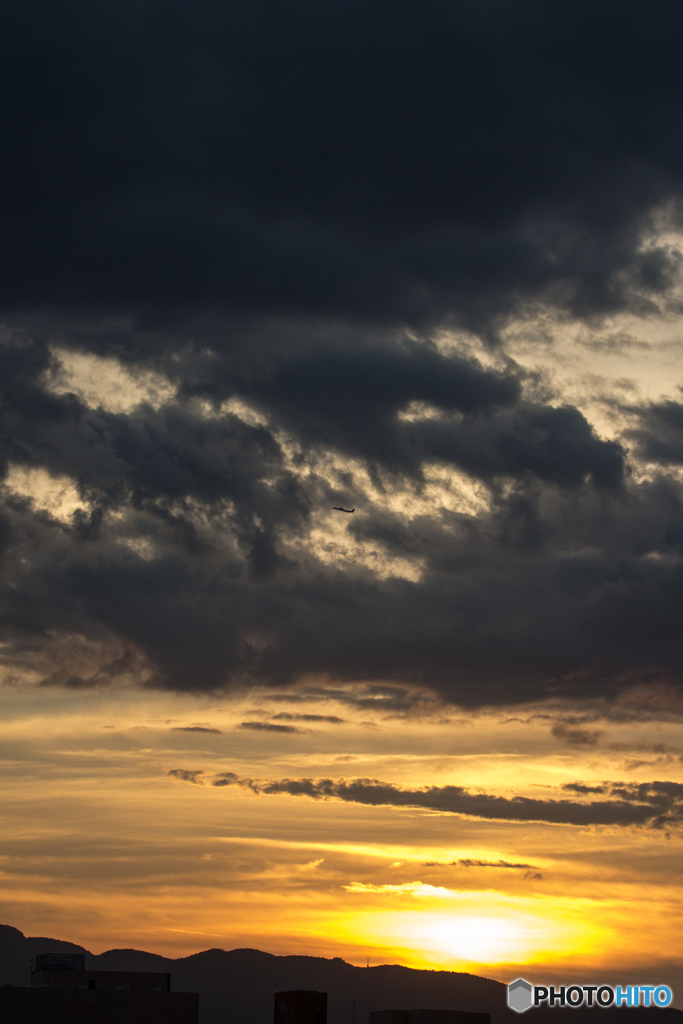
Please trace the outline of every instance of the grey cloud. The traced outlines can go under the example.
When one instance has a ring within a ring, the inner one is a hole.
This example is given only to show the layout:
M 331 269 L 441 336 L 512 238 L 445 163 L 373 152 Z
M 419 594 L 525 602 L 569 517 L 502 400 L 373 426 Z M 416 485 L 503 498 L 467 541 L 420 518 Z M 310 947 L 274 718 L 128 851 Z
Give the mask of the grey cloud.
M 620 692 L 634 686 L 673 687 L 683 675 L 676 613 L 683 590 L 675 558 L 651 559 L 650 550 L 676 553 L 680 497 L 672 483 L 660 501 L 655 484 L 627 496 L 580 493 L 561 498 L 522 490 L 495 499 L 491 511 L 476 518 L 441 512 L 406 522 L 394 512 L 372 505 L 350 530 L 393 556 L 422 560 L 420 581 L 382 578 L 344 564 L 321 565 L 313 555 L 288 555 L 284 540 L 305 537 L 306 514 L 287 509 L 282 524 L 276 483 L 247 489 L 243 513 L 236 497 L 200 512 L 194 499 L 136 495 L 110 519 L 107 512 L 88 534 L 10 498 L 5 504 L 4 600 L 1 623 L 7 641 L 40 651 L 48 630 L 115 640 L 135 654 L 152 684 L 186 690 L 217 690 L 258 681 L 272 685 L 272 701 L 297 704 L 335 700 L 368 713 L 419 713 L 434 707 L 432 689 L 464 706 L 543 700 L 550 686 L 555 700 L 603 699 L 603 714 L 644 717 L 678 714 L 675 702 L 617 703 Z M 596 727 L 581 722 L 559 726 L 559 739 L 591 741 Z M 286 689 L 304 677 L 332 677 L 347 684 Z M 127 545 L 130 538 L 150 545 L 151 557 Z M 314 482 L 305 499 L 313 508 L 319 500 Z M 273 556 L 266 571 L 263 559 L 269 549 Z M 79 676 L 73 667 L 58 679 Z
M 600 825 L 626 827 L 631 826 L 647 826 L 656 828 L 680 824 L 683 820 L 683 783 L 654 782 L 635 786 L 612 785 L 609 800 L 576 802 L 567 799 L 543 800 L 518 796 L 510 798 L 483 793 L 473 793 L 459 786 L 429 787 L 417 790 L 409 790 L 371 779 L 301 779 L 261 780 L 231 776 L 228 780 L 218 783 L 243 786 L 258 794 L 304 796 L 314 799 L 333 799 L 370 806 L 414 807 L 491 820 L 512 821 L 532 821 L 580 826 Z M 491 866 L 506 866 L 500 863 Z
M 669 764 L 674 759 L 670 756 L 665 755 L 648 760 L 635 758 L 627 759 L 624 762 L 624 770 L 631 772 L 643 767 L 660 767 Z
M 638 427 L 628 430 L 627 435 L 637 446 L 642 458 L 667 466 L 671 465 L 678 466 L 683 465 L 683 403 L 668 400 L 662 402 L 649 404 L 644 409 L 632 409 L 640 421 Z
M 599 794 L 603 794 L 608 791 L 605 786 L 590 786 L 578 783 L 562 784 L 562 790 L 575 793 L 579 795 Z
M 239 727 L 241 729 L 256 731 L 285 734 L 299 733 L 301 730 L 295 727 L 286 725 L 274 724 L 267 722 L 262 722 L 254 721 L 252 722 L 242 722 Z
M 91 673 L 70 662 L 44 668 L 43 685 L 82 686 L 136 679 L 143 685 L 217 693 L 259 682 L 295 705 L 291 687 L 320 681 L 297 695 L 302 703 L 332 699 L 368 712 L 418 715 L 433 697 L 465 706 L 600 699 L 606 716 L 628 689 L 679 691 L 683 673 L 678 609 L 683 598 L 683 490 L 671 468 L 681 464 L 681 403 L 670 401 L 633 408 L 626 443 L 602 438 L 583 413 L 559 394 L 547 395 L 503 351 L 504 328 L 540 311 L 550 325 L 626 311 L 646 317 L 675 308 L 672 286 L 681 259 L 670 245 L 642 244 L 668 212 L 678 217 L 683 189 L 683 145 L 668 128 L 683 105 L 677 46 L 683 14 L 668 4 L 628 0 L 619 19 L 583 0 L 510 6 L 368 1 L 364 4 L 169 3 L 100 6 L 69 0 L 58 20 L 46 0 L 0 12 L 0 90 L 15 99 L 2 115 L 3 138 L 12 157 L 0 167 L 0 312 L 0 475 L 14 466 L 72 480 L 82 506 L 66 519 L 4 490 L 0 510 L 0 626 L 6 657 L 20 671 L 38 663 L 55 638 L 81 638 L 102 648 Z M 111 358 L 131 372 L 155 372 L 172 397 L 122 412 L 90 407 L 77 394 L 65 394 L 56 351 Z M 483 499 L 476 515 L 456 499 L 430 504 L 428 478 L 435 468 L 465 475 Z M 357 508 L 337 549 L 318 545 L 325 511 L 347 499 Z M 592 745 L 596 730 L 567 720 L 554 733 L 563 742 Z M 681 707 L 642 700 L 641 715 L 679 716 Z M 445 345 L 443 330 L 472 334 L 472 346 Z M 642 457 L 659 465 L 646 481 L 631 472 Z
M 229 772 L 222 773 L 211 781 L 211 785 L 214 787 L 223 787 L 235 784 L 239 781 L 239 776 L 234 773 Z
M 458 467 L 476 478 L 490 481 L 500 477 L 535 478 L 564 487 L 579 487 L 588 477 L 599 487 L 619 488 L 624 473 L 623 451 L 617 443 L 600 440 L 582 414 L 574 407 L 552 407 L 522 400 L 520 374 L 510 369 L 484 369 L 475 359 L 452 355 L 446 357 L 425 339 L 419 345 L 413 342 L 340 350 L 337 344 L 305 356 L 296 356 L 267 375 L 257 370 L 241 382 L 232 361 L 212 360 L 194 380 L 190 375 L 182 382 L 185 389 L 215 401 L 234 393 L 242 395 L 293 433 L 309 449 L 324 446 L 364 460 L 374 468 L 421 478 L 424 462 L 439 462 Z M 440 412 L 440 416 L 406 422 L 398 416 L 413 403 L 424 403 Z
M 667 806 L 673 803 L 683 801 L 683 784 L 669 781 L 654 781 L 649 783 L 616 785 L 611 786 L 611 794 L 626 800 L 637 801 L 647 801 L 656 806 Z
M 499 860 L 494 862 L 466 859 L 461 859 L 456 862 L 459 866 L 468 867 L 489 867 L 511 869 L 517 869 L 521 868 L 530 870 L 533 869 L 533 865 L 522 863 L 516 863 Z
M 204 774 L 203 770 L 174 769 L 167 772 L 167 775 L 182 781 L 197 785 L 204 785 L 204 780 L 200 777 Z
M 501 868 L 506 869 L 524 869 L 533 870 L 533 865 L 522 863 L 507 862 L 503 860 L 493 861 L 488 861 L 468 859 L 461 859 L 445 864 L 442 862 L 427 862 L 422 866 L 456 866 L 468 868 L 473 867 Z
M 475 476 L 486 478 L 502 475 L 517 477 L 530 473 L 542 480 L 568 487 L 577 487 L 589 476 L 598 486 L 619 487 L 623 473 L 623 451 L 617 443 L 600 440 L 581 413 L 573 407 L 551 408 L 527 404 L 519 406 L 512 414 L 504 414 L 496 419 L 479 417 L 477 421 L 455 430 L 430 420 L 425 426 L 425 446 L 429 453 L 449 461 Z
M 212 727 L 190 726 L 186 726 L 184 727 L 173 727 L 172 731 L 181 731 L 195 733 L 210 733 L 217 734 L 223 732 L 220 729 Z
M 563 721 L 558 721 L 553 726 L 551 731 L 553 736 L 565 742 L 571 746 L 595 746 L 598 742 L 602 732 L 598 730 L 588 729 L 582 726 Z
M 281 712 L 271 716 L 271 721 L 292 721 L 315 722 L 325 722 L 333 724 L 343 724 L 345 720 L 337 716 L 310 714 L 294 714 L 285 712 Z
M 298 693 L 286 692 L 269 694 L 269 700 L 275 702 L 299 704 L 321 702 L 332 700 L 362 711 L 375 710 L 382 713 L 394 711 L 401 713 L 417 712 L 422 708 L 434 704 L 433 696 L 418 689 L 403 687 L 389 684 L 377 683 L 344 688 L 331 686 L 317 687 L 305 686 Z
M 648 313 L 664 300 L 677 260 L 664 245 L 644 251 L 639 240 L 655 208 L 677 200 L 681 191 L 681 145 L 668 128 L 681 105 L 681 86 L 675 72 L 681 13 L 672 5 L 629 0 L 620 19 L 584 1 L 514 7 L 372 2 L 321 7 L 309 1 L 285 9 L 268 0 L 242 5 L 201 0 L 188 8 L 168 3 L 102 8 L 71 0 L 59 22 L 50 19 L 50 5 L 39 0 L 32 7 L 6 14 L 2 28 L 2 93 L 17 99 L 4 116 L 3 134 L 13 158 L 2 169 L 4 255 L 1 298 L 8 306 L 137 307 L 161 319 L 163 307 L 198 305 L 419 324 L 449 318 L 494 333 L 497 322 L 517 306 L 548 297 L 571 314 L 589 316 L 626 308 Z

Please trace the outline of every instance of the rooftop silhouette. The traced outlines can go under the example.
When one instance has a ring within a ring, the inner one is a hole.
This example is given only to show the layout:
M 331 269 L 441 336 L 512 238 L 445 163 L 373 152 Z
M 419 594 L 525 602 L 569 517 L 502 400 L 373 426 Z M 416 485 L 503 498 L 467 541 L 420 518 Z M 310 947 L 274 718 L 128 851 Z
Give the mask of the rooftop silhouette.
M 171 992 L 170 972 L 113 971 L 85 970 L 85 954 L 44 953 L 36 957 L 36 970 L 32 970 L 30 987 L 0 987 L 0 1020 L 5 1024 L 32 1024 L 37 1020 L 42 1024 L 103 1024 L 198 1024 L 199 994 L 191 992 Z

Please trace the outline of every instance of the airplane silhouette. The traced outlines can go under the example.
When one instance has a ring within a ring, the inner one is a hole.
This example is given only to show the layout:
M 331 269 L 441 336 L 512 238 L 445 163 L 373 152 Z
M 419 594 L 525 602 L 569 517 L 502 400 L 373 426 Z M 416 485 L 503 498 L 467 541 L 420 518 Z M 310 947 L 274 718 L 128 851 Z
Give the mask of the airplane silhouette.
M 345 512 L 350 514 L 351 513 L 355 512 L 355 508 L 350 510 L 340 507 L 333 507 L 333 511 L 334 510 Z

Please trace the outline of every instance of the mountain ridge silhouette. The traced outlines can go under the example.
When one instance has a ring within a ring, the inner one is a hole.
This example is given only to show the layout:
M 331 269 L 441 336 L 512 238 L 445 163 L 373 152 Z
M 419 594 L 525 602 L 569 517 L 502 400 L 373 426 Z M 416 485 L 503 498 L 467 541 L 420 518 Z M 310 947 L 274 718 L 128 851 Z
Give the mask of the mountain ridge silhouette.
M 421 970 L 391 964 L 359 968 L 338 957 L 330 959 L 300 955 L 277 955 L 250 948 L 228 950 L 213 948 L 175 959 L 136 949 L 112 949 L 96 955 L 76 943 L 44 937 L 28 937 L 12 926 L 0 924 L 0 985 L 29 985 L 31 959 L 40 953 L 61 952 L 85 953 L 85 969 L 106 970 L 169 971 L 173 990 L 200 992 L 199 1024 L 272 1024 L 273 994 L 276 990 L 309 989 L 328 992 L 328 1024 L 353 1024 L 355 999 L 355 1024 L 368 1024 L 369 1010 L 426 1008 L 490 1012 L 492 1024 L 561 1024 L 683 1024 L 683 1011 L 671 1008 L 571 1009 L 536 1007 L 523 1018 L 506 1007 L 506 984 L 472 974 L 433 970 Z

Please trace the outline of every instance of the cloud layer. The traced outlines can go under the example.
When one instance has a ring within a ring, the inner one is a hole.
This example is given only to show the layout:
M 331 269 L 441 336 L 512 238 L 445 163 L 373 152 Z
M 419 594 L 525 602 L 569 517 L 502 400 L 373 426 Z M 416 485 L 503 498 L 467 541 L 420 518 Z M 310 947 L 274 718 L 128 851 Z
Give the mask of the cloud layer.
M 332 799 L 365 805 L 422 808 L 450 814 L 465 815 L 483 819 L 516 822 L 538 822 L 584 826 L 648 826 L 658 828 L 680 825 L 683 820 L 683 784 L 665 781 L 637 784 L 609 783 L 602 790 L 607 799 L 580 802 L 568 799 L 548 800 L 517 796 L 510 798 L 487 793 L 474 793 L 458 786 L 432 786 L 413 790 L 371 779 L 306 779 L 256 780 L 225 771 L 211 779 L 211 785 L 217 787 L 239 785 L 257 794 L 304 796 L 314 799 Z M 167 774 L 183 781 L 202 784 L 201 772 L 175 769 Z M 527 864 L 491 863 L 465 860 L 457 862 L 463 866 L 533 867 Z M 568 785 L 564 789 L 583 792 L 587 787 Z
M 678 690 L 683 673 L 678 616 L 681 598 L 683 404 L 676 397 L 620 407 L 627 426 L 606 439 L 579 403 L 509 356 L 504 334 L 542 316 L 549 327 L 624 313 L 653 319 L 677 316 L 682 165 L 676 4 L 627 2 L 616 21 L 610 6 L 574 2 L 557 4 L 335 3 L 147 3 L 106 9 L 70 0 L 57 19 L 49 4 L 36 1 L 2 13 L 0 84 L 12 101 L 1 116 L 9 158 L 0 171 L 3 247 L 0 293 L 0 469 L 2 475 L 0 624 L 9 675 L 72 688 L 120 681 L 191 691 L 318 682 L 421 685 L 460 705 L 507 704 L 543 699 L 614 700 L 625 688 Z M 126 374 L 129 393 L 152 379 L 148 397 L 116 407 L 105 387 L 91 400 L 68 361 L 79 361 L 100 384 L 113 365 Z M 576 745 L 596 743 L 599 732 L 559 725 L 558 737 Z M 43 499 L 48 484 L 70 492 L 70 510 L 59 512 Z M 296 724 L 248 723 L 244 728 L 293 732 Z M 341 503 L 357 512 L 341 519 L 331 508 Z
M 2 297 L 8 305 L 229 305 L 237 308 L 426 323 L 450 314 L 474 326 L 489 325 L 523 300 L 551 293 L 564 308 L 582 314 L 656 302 L 668 284 L 673 256 L 662 246 L 643 250 L 638 239 L 654 208 L 679 196 L 682 148 L 675 128 L 681 99 L 676 46 L 682 14 L 674 3 L 631 0 L 616 20 L 610 5 L 561 2 L 550 8 L 536 0 L 511 9 L 495 0 L 476 5 L 374 1 L 320 6 L 304 0 L 284 8 L 269 0 L 242 5 L 201 0 L 189 9 L 170 1 L 104 8 L 70 0 L 58 20 L 45 0 L 7 9 L 2 22 L 2 94 L 14 97 L 4 116 L 4 136 L 11 156 L 2 171 L 4 257 Z

